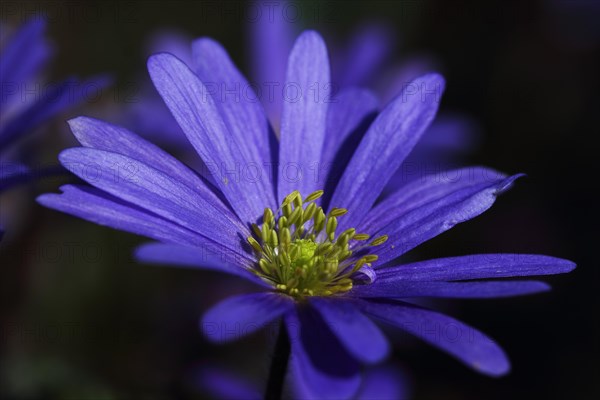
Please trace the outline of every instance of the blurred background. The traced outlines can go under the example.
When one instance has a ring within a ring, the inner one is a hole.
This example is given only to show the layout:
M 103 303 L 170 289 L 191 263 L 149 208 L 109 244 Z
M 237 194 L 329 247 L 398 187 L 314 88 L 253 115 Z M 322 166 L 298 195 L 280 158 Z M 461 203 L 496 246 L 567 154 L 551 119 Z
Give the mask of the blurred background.
M 445 354 L 405 336 L 395 342 L 394 362 L 406 370 L 415 399 L 503 399 L 511 398 L 584 399 L 600 397 L 599 340 L 598 219 L 598 164 L 600 113 L 600 2 L 594 1 L 465 2 L 393 1 L 295 2 L 297 28 L 319 28 L 329 44 L 343 43 L 365 22 L 382 22 L 392 29 L 395 46 L 388 66 L 404 65 L 413 60 L 425 60 L 446 76 L 447 87 L 440 110 L 464 115 L 477 125 L 476 142 L 459 163 L 486 165 L 508 173 L 528 173 L 510 192 L 501 196 L 491 211 L 438 237 L 417 249 L 419 258 L 486 252 L 542 253 L 573 260 L 579 265 L 573 273 L 548 279 L 554 291 L 531 297 L 478 301 L 448 301 L 438 305 L 457 318 L 492 335 L 508 353 L 514 366 L 509 376 L 497 380 L 476 374 Z M 52 191 L 70 178 L 59 177 L 10 191 L 0 199 L 0 211 L 9 229 L 0 247 L 0 399 L 205 399 L 196 377 L 200 369 L 213 365 L 229 368 L 262 386 L 267 372 L 273 329 L 221 347 L 208 344 L 198 331 L 198 318 L 203 310 L 228 294 L 244 292 L 244 287 L 209 273 L 138 265 L 131 260 L 131 249 L 146 240 L 45 209 L 35 203 L 36 194 Z M 6 1 L 1 6 L 1 20 L 17 25 L 37 15 L 45 15 L 56 52 L 48 80 L 109 73 L 114 84 L 100 96 L 57 118 L 29 146 L 42 155 L 38 164 L 54 163 L 59 150 L 73 144 L 64 120 L 82 114 L 119 122 L 119 111 L 139 102 L 148 79 L 145 70 L 149 36 L 169 28 L 189 37 L 210 36 L 221 42 L 244 72 L 249 72 L 248 17 L 246 2 L 189 1 Z

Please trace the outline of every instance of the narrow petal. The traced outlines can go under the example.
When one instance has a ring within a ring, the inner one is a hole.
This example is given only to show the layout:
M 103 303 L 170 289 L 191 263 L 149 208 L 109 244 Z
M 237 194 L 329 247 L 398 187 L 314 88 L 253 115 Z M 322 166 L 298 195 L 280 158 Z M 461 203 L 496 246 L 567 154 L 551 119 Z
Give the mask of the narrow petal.
M 141 246 L 136 249 L 135 254 L 136 259 L 141 262 L 153 264 L 170 265 L 180 267 L 203 269 L 217 271 L 237 276 L 266 288 L 272 287 L 249 270 L 249 260 L 226 251 L 219 252 L 215 252 L 210 249 L 203 246 L 191 246 L 175 244 L 155 243 L 149 243 Z
M 387 355 L 389 348 L 387 340 L 378 327 L 368 318 L 361 313 L 352 303 L 334 299 L 316 298 L 310 298 L 310 304 L 313 305 L 323 318 L 325 322 L 336 336 L 348 352 L 356 359 L 365 363 L 375 363 L 380 361 Z
M 212 239 L 234 251 L 240 251 L 240 242 L 250 234 L 239 221 L 230 219 L 221 213 L 222 209 L 201 198 L 196 191 L 183 184 L 171 176 L 138 161 L 115 153 L 87 148 L 74 148 L 63 151 L 59 157 L 61 162 L 66 168 L 92 185 L 126 201 Z
M 62 194 L 45 194 L 38 197 L 37 201 L 46 207 L 67 213 L 97 224 L 141 235 L 165 242 L 195 245 L 199 245 L 205 240 L 202 236 L 183 227 L 145 211 L 132 204 L 127 203 L 102 191 L 88 186 L 72 185 L 66 185 L 61 187 Z
M 0 150 L 7 148 L 18 138 L 33 131 L 42 122 L 82 100 L 73 94 L 73 89 L 77 84 L 76 79 L 68 79 L 60 83 L 47 89 L 43 95 L 27 106 L 12 118 L 7 121 L 0 129 Z
M 576 267 L 575 263 L 568 260 L 542 255 L 516 254 L 479 254 L 455 257 L 435 259 L 380 269 L 377 272 L 378 283 L 392 283 L 398 281 L 450 281 L 495 278 L 550 275 L 570 272 Z
M 298 38 L 289 57 L 284 92 L 284 98 L 280 140 L 278 186 L 278 198 L 281 200 L 296 189 L 304 196 L 324 187 L 325 178 L 318 175 L 326 129 L 327 112 L 332 90 L 331 85 L 327 49 L 322 38 L 315 31 L 306 31 Z
M 391 238 L 383 245 L 375 248 L 374 251 L 379 257 L 380 266 L 396 258 L 424 242 L 450 229 L 459 223 L 467 221 L 479 215 L 491 207 L 497 196 L 511 187 L 513 182 L 522 175 L 515 175 L 508 178 L 479 184 L 460 189 L 428 203 L 409 212 L 377 230 L 375 234 L 385 233 Z
M 492 376 L 500 376 L 509 372 L 510 368 L 509 360 L 503 350 L 491 339 L 482 333 L 452 318 L 436 312 L 404 303 L 381 300 L 377 301 L 363 301 L 356 302 L 364 312 L 384 322 L 408 332 L 452 355 L 470 367 L 481 373 Z
M 170 54 L 158 54 L 151 57 L 148 62 L 148 69 L 155 86 L 184 132 L 206 165 L 217 175 L 215 181 L 241 220 L 247 224 L 255 222 L 264 211 L 264 199 L 266 194 L 262 191 L 266 177 L 258 174 L 255 164 L 246 164 L 239 144 L 231 135 L 208 89 L 185 64 Z
M 291 353 L 290 365 L 297 390 L 308 398 L 331 399 L 344 399 L 351 398 L 357 391 L 361 383 L 360 370 L 360 365 L 347 353 L 319 315 L 309 307 L 286 314 L 285 320 L 291 343 Z
M 377 111 L 378 99 L 369 90 L 354 88 L 349 88 L 342 91 L 335 97 L 335 101 L 330 104 L 327 116 L 327 132 L 322 153 L 320 174 L 326 174 L 326 190 L 322 204 L 326 205 L 332 194 L 348 163 Z
M 268 177 L 272 169 L 267 167 L 274 161 L 271 151 L 271 146 L 276 140 L 270 128 L 267 118 L 257 95 L 253 88 L 235 66 L 222 46 L 210 38 L 202 38 L 194 41 L 192 47 L 194 71 L 207 88 L 212 87 L 211 95 L 229 133 L 229 140 L 236 143 L 245 167 L 250 168 L 251 164 L 259 168 L 261 179 L 256 180 L 255 196 L 259 196 L 263 208 L 275 206 L 275 198 L 274 185 Z
M 37 71 L 48 59 L 51 54 L 50 46 L 44 37 L 46 26 L 46 21 L 42 18 L 34 17 L 27 22 L 7 40 L 5 45 L 2 49 L 2 57 L 0 57 L 0 79 L 2 83 L 0 103 L 4 104 L 10 96 L 12 91 L 11 86 L 17 87 L 31 78 Z
M 67 121 L 74 135 L 81 144 L 86 147 L 117 153 L 139 161 L 151 166 L 162 172 L 171 176 L 191 188 L 198 191 L 206 201 L 210 201 L 216 207 L 220 207 L 225 214 L 231 214 L 217 197 L 195 173 L 171 155 L 127 129 L 88 117 L 78 117 Z
M 365 86 L 372 82 L 388 57 L 390 56 L 395 43 L 394 33 L 391 27 L 379 24 L 368 24 L 359 28 L 352 36 L 340 62 L 336 63 L 336 67 L 334 76 L 336 83 L 343 87 L 348 86 Z
M 293 310 L 295 304 L 291 298 L 277 293 L 258 293 L 231 297 L 219 303 L 204 314 L 201 323 L 202 330 L 207 338 L 214 342 L 224 342 L 238 339 L 256 331 L 285 314 Z
M 373 232 L 416 209 L 444 198 L 460 190 L 471 187 L 477 188 L 483 184 L 502 182 L 507 176 L 494 170 L 483 167 L 467 167 L 430 174 L 414 180 L 403 186 L 399 186 L 368 213 L 360 228 Z
M 399 96 L 382 111 L 370 127 L 353 156 L 336 189 L 330 205 L 348 209 L 348 214 L 344 219 L 340 219 L 339 229 L 343 230 L 359 224 L 375 202 L 387 183 L 432 121 L 437 111 L 444 86 L 444 79 L 436 74 L 430 74 L 411 82 Z
M 270 4 L 261 2 L 252 3 L 257 7 L 261 8 L 257 11 L 258 19 L 246 25 L 249 29 L 248 37 L 249 41 L 251 70 L 253 78 L 262 90 L 261 100 L 273 126 L 279 129 L 282 110 L 283 98 L 283 88 L 285 81 L 286 63 L 296 35 L 296 29 L 298 25 L 296 21 L 286 18 L 285 12 L 289 6 L 289 2 L 285 0 Z
M 374 284 L 357 286 L 352 291 L 352 295 L 364 298 L 382 298 L 399 299 L 413 297 L 469 298 L 475 299 L 508 297 L 538 293 L 550 290 L 550 286 L 544 282 L 536 281 L 469 282 L 411 281 L 399 281 L 389 282 L 377 280 Z

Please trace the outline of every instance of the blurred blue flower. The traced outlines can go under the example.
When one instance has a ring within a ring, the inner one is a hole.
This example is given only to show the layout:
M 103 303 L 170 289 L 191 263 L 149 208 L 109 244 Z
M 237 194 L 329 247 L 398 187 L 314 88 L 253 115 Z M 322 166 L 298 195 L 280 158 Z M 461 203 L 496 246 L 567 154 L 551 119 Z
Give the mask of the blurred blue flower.
M 307 31 L 297 39 L 289 57 L 285 84 L 296 89 L 294 101 L 284 101 L 278 141 L 254 92 L 219 43 L 204 37 L 193 42 L 193 71 L 172 54 L 156 54 L 147 61 L 151 79 L 196 152 L 212 170 L 213 184 L 205 180 L 168 154 L 126 129 L 82 116 L 69 122 L 73 132 L 83 147 L 64 150 L 59 157 L 62 165 L 93 186 L 65 185 L 62 194 L 47 194 L 37 198 L 41 204 L 104 225 L 153 238 L 161 242 L 142 246 L 136 253 L 140 261 L 222 271 L 254 282 L 258 292 L 229 298 L 205 313 L 201 326 L 208 338 L 216 342 L 235 339 L 283 318 L 291 344 L 290 370 L 308 393 L 337 398 L 352 397 L 361 385 L 361 365 L 379 362 L 388 354 L 388 342 L 373 320 L 402 329 L 451 354 L 471 368 L 492 376 L 504 375 L 510 368 L 505 352 L 486 335 L 450 317 L 410 303 L 411 298 L 491 298 L 528 294 L 549 290 L 544 282 L 524 280 L 500 281 L 496 278 L 565 273 L 575 268 L 573 262 L 541 255 L 489 254 L 437 259 L 409 264 L 398 264 L 396 259 L 417 246 L 490 208 L 498 195 L 508 189 L 520 175 L 507 176 L 480 166 L 425 176 L 383 195 L 384 188 L 434 119 L 445 83 L 441 75 L 429 74 L 416 79 L 374 118 L 365 118 L 374 112 L 373 96 L 366 90 L 349 88 L 330 104 L 330 72 L 326 46 L 317 32 Z M 245 88 L 246 96 L 224 96 L 208 89 L 207 84 Z M 363 139 L 349 147 L 347 137 L 368 121 Z
M 2 23 L 0 31 L 0 112 L 0 193 L 13 186 L 41 176 L 55 173 L 63 168 L 48 168 L 34 172 L 26 166 L 25 159 L 17 147 L 18 143 L 33 133 L 35 129 L 68 107 L 78 103 L 83 99 L 83 86 L 73 77 L 55 84 L 40 82 L 40 75 L 54 52 L 45 36 L 46 21 L 41 18 L 33 18 L 22 26 L 10 36 L 8 27 Z M 107 83 L 103 80 L 93 83 L 96 88 L 101 88 Z M 0 226 L 0 237 L 3 232 Z

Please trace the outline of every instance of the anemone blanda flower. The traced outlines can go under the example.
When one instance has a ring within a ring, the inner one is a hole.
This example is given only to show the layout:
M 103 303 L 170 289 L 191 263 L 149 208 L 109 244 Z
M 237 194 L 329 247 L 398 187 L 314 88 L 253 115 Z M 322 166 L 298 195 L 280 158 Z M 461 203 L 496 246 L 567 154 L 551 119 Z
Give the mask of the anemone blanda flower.
M 8 26 L 2 25 L 0 43 L 2 47 L 0 51 L 0 193 L 15 185 L 28 181 L 34 177 L 55 171 L 51 168 L 33 174 L 23 161 L 16 146 L 18 142 L 34 132 L 37 127 L 66 108 L 80 102 L 82 98 L 82 91 L 75 90 L 78 84 L 77 79 L 69 78 L 57 84 L 43 85 L 39 82 L 39 77 L 52 55 L 52 49 L 45 35 L 46 21 L 41 18 L 33 18 L 9 36 Z M 105 83 L 97 83 L 100 88 Z M 0 226 L 0 236 L 3 231 Z
M 486 168 L 461 169 L 413 181 L 382 197 L 382 190 L 434 118 L 445 82 L 439 74 L 428 74 L 417 79 L 374 119 L 355 149 L 345 145 L 346 139 L 371 111 L 360 91 L 329 106 L 329 93 L 325 89 L 315 98 L 314 87 L 326 88 L 330 78 L 326 46 L 318 34 L 309 30 L 298 38 L 289 57 L 286 82 L 296 85 L 300 94 L 295 101 L 284 102 L 278 143 L 260 104 L 249 96 L 212 96 L 203 82 L 219 82 L 225 85 L 250 87 L 219 44 L 209 39 L 198 39 L 193 46 L 194 72 L 170 53 L 151 56 L 147 65 L 154 84 L 190 142 L 206 164 L 218 167 L 214 187 L 163 151 L 123 128 L 81 116 L 69 122 L 72 130 L 83 147 L 64 150 L 59 157 L 64 166 L 93 186 L 63 185 L 61 194 L 45 194 L 38 199 L 41 204 L 100 224 L 154 238 L 160 242 L 143 246 L 135 253 L 140 261 L 222 271 L 254 282 L 259 292 L 228 298 L 205 314 L 201 325 L 209 339 L 223 342 L 255 331 L 280 318 L 285 322 L 291 342 L 290 370 L 311 396 L 343 398 L 352 396 L 360 387 L 361 365 L 381 361 L 388 353 L 388 343 L 374 320 L 400 328 L 449 353 L 476 371 L 493 376 L 505 375 L 510 366 L 504 351 L 486 335 L 448 316 L 411 304 L 408 300 L 419 297 L 488 298 L 527 294 L 548 290 L 547 284 L 536 281 L 479 281 L 483 279 L 566 273 L 575 267 L 572 262 L 542 255 L 489 254 L 437 259 L 402 265 L 394 260 L 416 246 L 489 209 L 497 195 L 508 189 L 519 175 L 507 176 Z M 321 175 L 319 165 L 332 163 L 343 170 L 340 180 Z M 431 334 L 430 326 L 458 331 L 461 337 Z M 274 175 L 260 173 L 262 165 L 279 165 Z

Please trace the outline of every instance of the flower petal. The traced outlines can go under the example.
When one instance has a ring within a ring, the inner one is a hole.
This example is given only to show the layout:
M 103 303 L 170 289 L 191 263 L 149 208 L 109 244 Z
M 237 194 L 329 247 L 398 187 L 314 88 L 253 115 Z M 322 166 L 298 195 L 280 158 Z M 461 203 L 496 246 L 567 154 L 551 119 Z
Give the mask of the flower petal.
M 139 161 L 111 152 L 87 148 L 72 148 L 62 152 L 59 157 L 62 164 L 69 170 L 94 186 L 107 192 L 114 196 L 133 204 L 214 240 L 235 252 L 241 252 L 241 242 L 250 234 L 239 221 L 222 214 L 222 209 L 199 196 L 198 192 L 188 187 L 172 177 Z
M 516 254 L 477 254 L 471 255 L 436 259 L 379 269 L 377 273 L 378 283 L 390 283 L 398 281 L 451 281 L 477 279 L 548 275 L 571 272 L 576 267 L 575 263 L 568 260 L 542 255 Z
M 349 163 L 336 189 L 330 205 L 348 209 L 348 215 L 340 220 L 339 229 L 344 230 L 351 226 L 357 227 L 371 208 L 387 183 L 432 121 L 436 113 L 444 86 L 444 79 L 438 74 L 429 74 L 415 80 L 392 102 L 379 114 L 365 135 Z
M 289 297 L 275 293 L 258 293 L 231 297 L 217 304 L 204 314 L 201 323 L 202 330 L 207 338 L 214 342 L 222 342 L 235 340 L 254 332 L 294 309 L 294 302 Z
M 405 303 L 386 300 L 372 301 L 357 301 L 358 306 L 366 313 L 380 320 L 410 333 L 452 355 L 470 367 L 485 375 L 500 376 L 509 372 L 510 364 L 504 351 L 491 339 L 482 333 L 452 318 L 436 312 Z
M 318 169 L 320 164 L 326 129 L 326 120 L 331 91 L 329 64 L 326 45 L 319 34 L 313 31 L 306 31 L 298 38 L 289 57 L 284 90 L 284 98 L 280 138 L 278 186 L 278 198 L 280 202 L 287 195 L 297 189 L 303 197 L 325 186 L 324 177 L 319 180 Z
M 367 363 L 375 363 L 381 361 L 387 354 L 389 350 L 389 346 L 387 340 L 378 327 L 368 318 L 361 313 L 352 303 L 333 299 L 320 298 L 316 297 L 309 300 L 310 304 L 315 307 L 331 330 L 350 354 L 358 360 Z
M 7 148 L 19 137 L 32 132 L 41 123 L 62 111 L 68 107 L 78 103 L 83 99 L 83 89 L 89 85 L 95 85 L 96 88 L 100 88 L 106 85 L 106 81 L 101 81 L 95 82 L 91 81 L 78 84 L 81 90 L 73 89 L 78 87 L 77 80 L 71 78 L 47 89 L 44 94 L 23 109 L 12 118 L 0 128 L 0 149 Z
M 257 179 L 252 173 L 254 165 L 245 164 L 239 144 L 231 135 L 208 89 L 185 64 L 170 54 L 158 54 L 149 58 L 148 67 L 153 83 L 190 141 L 206 165 L 218 175 L 215 181 L 241 220 L 247 224 L 255 222 L 264 211 L 264 196 L 270 194 L 262 190 L 265 177 L 261 175 Z
M 287 58 L 293 45 L 296 35 L 295 31 L 298 24 L 286 17 L 285 12 L 288 6 L 286 1 L 271 4 L 280 7 L 271 13 L 271 7 L 267 16 L 267 9 L 261 7 L 269 5 L 261 2 L 255 3 L 260 8 L 260 17 L 255 21 L 248 24 L 249 32 L 248 36 L 250 53 L 254 56 L 250 57 L 252 73 L 256 83 L 263 89 L 262 102 L 271 122 L 274 127 L 279 128 L 283 101 L 283 87 L 285 80 Z
M 341 177 L 348 163 L 377 111 L 378 101 L 374 94 L 367 90 L 355 88 L 349 88 L 342 91 L 335 97 L 335 101 L 330 104 L 327 116 L 327 132 L 321 158 L 321 168 L 326 175 L 326 189 L 322 204 L 326 204 L 333 194 L 333 190 Z
M 274 157 L 271 153 L 271 149 L 276 153 L 276 139 L 271 130 L 266 116 L 258 97 L 253 88 L 235 66 L 229 57 L 225 49 L 218 43 L 208 38 L 202 38 L 194 41 L 192 45 L 194 71 L 207 88 L 212 85 L 215 90 L 210 94 L 229 132 L 229 139 L 237 144 L 243 163 L 244 171 L 253 164 L 261 174 L 255 183 L 255 191 L 253 195 L 258 196 L 263 208 L 268 207 L 275 209 L 275 195 L 273 182 L 268 178 L 272 169 L 266 168 L 275 161 Z
M 136 259 L 141 262 L 153 264 L 162 264 L 180 267 L 203 269 L 217 271 L 238 276 L 265 288 L 271 288 L 271 286 L 257 276 L 248 269 L 248 260 L 226 251 L 216 252 L 204 246 L 192 246 L 176 244 L 154 243 L 149 243 L 138 247 L 135 252 Z
M 37 201 L 44 206 L 79 217 L 97 224 L 141 235 L 166 242 L 194 245 L 209 241 L 196 233 L 174 223 L 143 210 L 136 206 L 125 202 L 104 192 L 92 187 L 77 185 L 65 185 L 61 187 L 63 194 L 45 194 L 38 197 Z
M 444 198 L 462 189 L 489 183 L 500 182 L 508 176 L 494 170 L 483 167 L 466 167 L 427 175 L 411 181 L 403 186 L 399 186 L 368 213 L 363 222 L 361 228 L 370 232 L 375 231 L 395 220 L 420 207 Z
M 334 75 L 337 84 L 343 87 L 348 86 L 365 86 L 372 82 L 373 78 L 376 78 L 378 72 L 392 52 L 395 42 L 394 33 L 390 26 L 386 26 L 378 23 L 376 24 L 366 24 L 360 27 L 352 36 L 343 54 L 343 57 L 337 57 L 341 60 L 335 64 Z
M 286 313 L 285 320 L 291 343 L 291 354 L 290 365 L 297 390 L 307 398 L 332 399 L 344 399 L 352 397 L 358 389 L 361 383 L 360 366 L 344 349 L 317 312 L 310 307 L 306 307 L 295 312 Z
M 374 248 L 372 252 L 379 256 L 378 261 L 381 265 L 396 258 L 424 242 L 450 229 L 457 224 L 471 219 L 479 215 L 491 207 L 497 196 L 511 187 L 513 182 L 522 175 L 515 175 L 505 179 L 500 179 L 473 185 L 448 193 L 400 216 L 395 220 L 384 226 L 380 226 L 379 230 L 375 230 L 374 235 L 383 234 L 388 235 L 390 239 L 382 246 Z
M 82 146 L 117 153 L 139 161 L 151 166 L 162 172 L 171 176 L 191 188 L 197 190 L 207 200 L 222 208 L 224 213 L 232 215 L 217 197 L 195 173 L 175 158 L 157 146 L 151 143 L 125 128 L 92 118 L 86 117 L 78 117 L 67 121 L 74 135 Z
M 27 22 L 11 37 L 7 40 L 5 45 L 2 49 L 2 57 L 0 57 L 0 79 L 2 83 L 2 96 L 0 96 L 0 101 L 3 105 L 11 96 L 10 89 L 11 84 L 17 87 L 31 78 L 37 71 L 48 59 L 51 54 L 50 45 L 44 37 L 45 30 L 47 25 L 45 20 L 36 16 L 32 18 Z
M 352 291 L 351 295 L 363 298 L 388 298 L 397 299 L 413 297 L 471 298 L 492 298 L 507 297 L 537 293 L 550 290 L 550 286 L 544 282 L 536 281 L 507 281 L 475 282 L 405 281 L 397 280 L 392 282 L 382 281 L 378 279 L 374 284 L 368 285 L 356 286 Z

